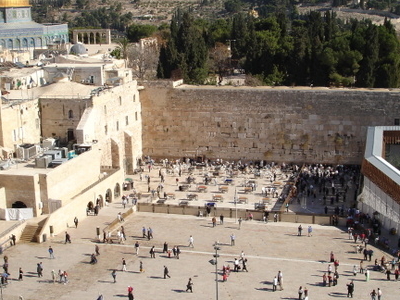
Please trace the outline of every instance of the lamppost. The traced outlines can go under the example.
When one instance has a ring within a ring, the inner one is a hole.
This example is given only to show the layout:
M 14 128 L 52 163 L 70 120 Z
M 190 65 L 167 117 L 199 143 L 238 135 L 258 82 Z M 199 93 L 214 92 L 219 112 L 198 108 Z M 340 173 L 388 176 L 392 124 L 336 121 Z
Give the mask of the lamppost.
M 215 273 L 216 291 L 216 300 L 218 300 L 219 296 L 218 293 L 218 256 L 219 258 L 218 250 L 220 250 L 220 247 L 218 247 L 218 243 L 217 240 L 214 244 L 214 246 L 215 254 L 213 255 L 214 259 L 211 259 L 209 262 L 213 265 L 215 265 Z
M 235 209 L 235 225 L 237 222 L 237 195 L 236 186 L 235 189 L 234 199 Z

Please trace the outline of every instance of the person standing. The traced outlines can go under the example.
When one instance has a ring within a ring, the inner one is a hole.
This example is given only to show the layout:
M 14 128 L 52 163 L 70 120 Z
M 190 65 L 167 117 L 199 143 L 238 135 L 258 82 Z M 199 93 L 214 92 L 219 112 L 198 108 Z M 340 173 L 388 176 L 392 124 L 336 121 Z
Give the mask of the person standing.
M 189 292 L 193 293 L 193 289 L 192 286 L 193 288 L 193 283 L 191 278 L 190 277 L 186 286 L 187 287 L 186 292 L 191 291 Z
M 235 246 L 235 235 L 232 233 L 230 237 L 231 245 L 231 246 Z
M 302 300 L 303 298 L 303 292 L 304 292 L 302 287 L 301 285 L 298 291 L 298 300 Z
M 242 271 L 244 271 L 248 272 L 247 265 L 247 258 L 243 258 L 242 261 Z
M 347 284 L 347 297 L 349 297 L 353 298 L 354 288 L 354 283 L 352 279 L 351 282 Z
M 392 279 L 390 278 L 391 272 L 389 268 L 388 268 L 385 273 L 386 273 L 387 279 L 388 280 L 390 281 Z
M 188 247 L 190 247 L 194 248 L 194 244 L 192 243 L 194 243 L 194 239 L 192 235 L 190 235 L 189 239 L 189 243 Z
M 139 269 L 140 273 L 143 273 L 144 272 L 143 263 L 141 260 L 139 264 Z
M 122 269 L 123 273 L 125 271 L 127 271 L 126 265 L 126 261 L 123 257 L 122 259 Z
M 360 262 L 359 269 L 360 274 L 364 274 L 364 266 L 363 262 L 365 261 L 361 260 Z
M 54 270 L 51 271 L 51 276 L 53 281 L 53 285 L 56 281 L 56 274 Z
M 166 277 L 171 278 L 169 274 L 169 271 L 167 267 L 165 265 L 164 268 L 164 279 L 166 279 Z
M 298 236 L 301 236 L 302 234 L 302 225 L 300 224 L 298 228 Z
M 305 286 L 304 291 L 304 300 L 308 300 L 308 290 Z
M 180 257 L 181 250 L 180 249 L 178 245 L 176 248 L 176 258 L 179 259 Z
M 273 280 L 273 291 L 275 292 L 277 290 L 277 286 L 278 282 L 276 275 Z
M 216 219 L 214 216 L 212 219 L 212 227 L 216 227 Z
M 115 269 L 114 269 L 111 274 L 113 278 L 113 282 L 116 283 L 116 278 L 117 274 Z
M 308 237 L 311 237 L 312 236 L 312 232 L 313 230 L 311 225 L 309 226 L 308 227 Z
M 242 219 L 240 216 L 238 220 L 239 230 L 241 229 Z
M 146 229 L 144 225 L 142 228 L 142 237 L 145 238 L 147 237 L 146 233 Z
M 377 293 L 376 293 L 375 289 L 370 293 L 371 299 L 372 300 L 376 300 Z
M 366 269 L 365 276 L 367 283 L 369 281 L 370 277 L 370 273 L 368 269 Z
M 222 213 L 220 216 L 220 225 L 223 225 L 224 221 L 224 217 Z
M 381 300 L 382 295 L 382 291 L 379 287 L 377 290 L 377 299 L 380 300 Z
M 139 251 L 140 245 L 138 241 L 136 241 L 134 245 L 135 250 L 137 257 L 139 255 Z
M 278 283 L 280 287 L 281 292 L 283 289 L 283 274 L 280 270 L 278 273 Z
M 163 249 L 163 253 L 168 253 L 168 246 L 167 242 L 164 242 Z
M 128 286 L 128 298 L 129 300 L 133 300 L 134 299 L 133 292 L 133 288 L 130 286 Z
M 74 223 L 76 228 L 78 227 L 78 219 L 76 216 L 74 219 Z
M 41 262 L 37 264 L 37 271 L 38 277 L 42 277 L 43 275 L 43 269 L 42 262 Z
M 95 245 L 95 250 L 96 256 L 99 256 L 100 254 L 99 250 L 99 246 L 97 245 Z
M 19 269 L 19 275 L 18 280 L 21 281 L 23 280 L 23 271 L 21 267 Z
M 65 235 L 65 245 L 67 243 L 71 243 L 71 239 L 69 234 L 66 230 Z
M 49 245 L 48 253 L 49 251 L 50 259 L 54 259 L 55 257 L 54 256 L 54 252 L 51 245 L 50 247 Z

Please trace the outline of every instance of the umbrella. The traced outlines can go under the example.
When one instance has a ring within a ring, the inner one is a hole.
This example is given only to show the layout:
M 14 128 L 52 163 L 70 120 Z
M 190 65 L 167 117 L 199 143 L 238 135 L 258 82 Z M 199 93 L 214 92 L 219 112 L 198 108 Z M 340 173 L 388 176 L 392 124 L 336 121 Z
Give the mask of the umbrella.
M 125 178 L 125 181 L 132 182 L 134 180 L 131 178 Z

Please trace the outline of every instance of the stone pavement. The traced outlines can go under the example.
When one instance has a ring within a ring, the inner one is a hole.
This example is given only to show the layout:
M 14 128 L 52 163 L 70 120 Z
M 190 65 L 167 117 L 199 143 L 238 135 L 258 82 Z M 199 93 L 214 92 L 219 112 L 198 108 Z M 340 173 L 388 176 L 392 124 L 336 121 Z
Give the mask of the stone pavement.
M 384 295 L 383 300 L 398 299 L 399 283 L 394 281 L 387 281 L 383 273 L 371 271 L 371 280 L 366 282 L 363 275 L 352 276 L 352 266 L 359 263 L 362 255 L 354 253 L 354 242 L 348 240 L 348 234 L 335 227 L 313 225 L 313 237 L 307 237 L 306 233 L 308 225 L 303 223 L 303 236 L 297 236 L 297 223 L 263 223 L 259 221 L 244 221 L 240 230 L 234 220 L 225 218 L 224 224 L 212 227 L 210 218 L 142 213 L 135 213 L 126 219 L 123 225 L 128 238 L 125 244 L 99 244 L 100 250 L 99 262 L 95 265 L 89 265 L 90 254 L 94 252 L 97 226 L 103 228 L 115 219 L 118 212 L 123 211 L 121 204 L 116 202 L 102 209 L 98 217 L 89 217 L 79 223 L 78 229 L 68 228 L 72 240 L 72 244 L 64 244 L 64 234 L 56 236 L 41 244 L 29 243 L 19 243 L 5 252 L 9 259 L 10 284 L 2 290 L 2 299 L 12 300 L 21 295 L 30 300 L 64 299 L 95 300 L 100 292 L 106 300 L 127 298 L 127 285 L 133 285 L 135 299 L 147 300 L 154 299 L 216 299 L 215 266 L 209 262 L 213 257 L 215 240 L 219 243 L 218 269 L 220 273 L 223 264 L 233 266 L 233 261 L 243 251 L 248 259 L 248 272 L 231 273 L 227 282 L 221 282 L 221 275 L 218 275 L 218 294 L 220 299 L 296 299 L 299 286 L 306 286 L 309 291 L 309 299 L 325 299 L 346 298 L 346 284 L 353 278 L 355 283 L 355 291 L 354 298 L 359 300 L 370 299 L 369 293 L 374 289 L 381 288 Z M 339 272 L 340 276 L 338 285 L 334 287 L 321 287 L 322 274 L 327 270 L 329 255 L 332 250 L 340 262 Z M 69 274 L 69 284 L 51 283 L 51 269 L 66 270 Z M 160 253 L 164 242 L 168 243 L 169 248 L 179 244 L 182 252 L 179 260 Z M 284 291 L 272 292 L 271 282 L 280 269 L 283 273 Z M 149 241 L 141 237 L 141 226 L 150 227 L 154 230 L 154 239 Z M 185 293 L 188 277 L 194 279 L 193 294 Z M 44 276 L 39 279 L 36 274 L 36 263 L 43 262 Z M 23 268 L 25 277 L 21 283 L 16 280 L 19 266 Z M 136 240 L 141 244 L 139 258 L 135 255 L 133 245 Z M 154 245 L 157 249 L 156 259 L 150 259 L 149 248 Z M 169 268 L 171 279 L 163 279 L 163 265 Z M 50 245 L 54 248 L 55 259 L 50 259 L 47 250 Z M 118 270 L 117 275 L 117 283 L 113 283 L 111 273 L 114 268 Z M 194 248 L 187 247 L 190 234 L 194 236 Z M 127 272 L 122 272 L 121 258 L 127 260 Z M 230 246 L 230 234 L 236 235 L 236 246 Z M 374 251 L 374 259 L 386 254 L 372 247 Z M 139 273 L 139 260 L 144 263 L 145 273 Z

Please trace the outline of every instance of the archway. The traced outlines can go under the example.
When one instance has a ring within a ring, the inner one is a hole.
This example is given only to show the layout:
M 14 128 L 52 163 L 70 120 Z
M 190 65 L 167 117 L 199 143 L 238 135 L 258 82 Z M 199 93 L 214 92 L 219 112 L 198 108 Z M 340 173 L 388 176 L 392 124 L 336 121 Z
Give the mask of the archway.
M 114 198 L 116 198 L 120 196 L 121 195 L 121 191 L 120 184 L 118 183 L 116 183 L 114 190 Z
M 113 197 L 111 189 L 107 189 L 107 190 L 105 194 L 105 198 L 108 203 L 112 203 Z
M 20 201 L 17 201 L 12 204 L 12 208 L 27 208 L 26 204 L 24 202 Z

